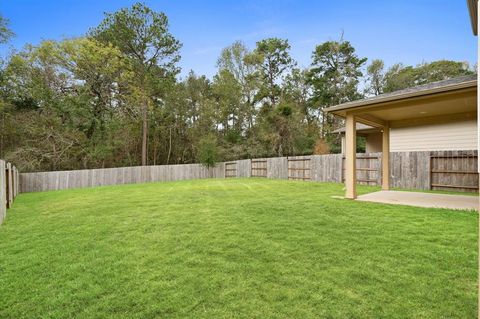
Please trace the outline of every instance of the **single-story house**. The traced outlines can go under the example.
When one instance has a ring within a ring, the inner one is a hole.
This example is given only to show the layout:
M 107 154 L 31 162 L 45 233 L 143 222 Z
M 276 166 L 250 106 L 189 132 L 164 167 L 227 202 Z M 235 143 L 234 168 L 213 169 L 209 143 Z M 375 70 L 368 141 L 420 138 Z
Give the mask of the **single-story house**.
M 361 101 L 362 104 L 374 103 L 380 100 L 399 100 L 415 95 L 422 95 L 430 98 L 441 95 L 449 91 L 453 91 L 460 86 L 474 88 L 469 92 L 470 98 L 459 100 L 448 100 L 449 105 L 442 106 L 454 109 L 456 113 L 440 117 L 431 117 L 432 113 L 428 110 L 420 111 L 416 119 L 403 121 L 396 120 L 390 128 L 390 152 L 424 151 L 467 150 L 477 150 L 477 141 L 478 129 L 476 109 L 472 102 L 476 97 L 477 75 L 471 75 L 432 83 L 373 97 Z M 358 122 L 356 126 L 357 136 L 365 137 L 365 153 L 382 152 L 382 135 L 381 128 Z M 345 153 L 345 127 L 333 131 L 342 135 L 342 153 Z M 439 103 L 436 107 L 441 107 Z
M 381 152 L 381 163 L 382 189 L 387 191 L 390 187 L 390 152 L 429 150 L 478 150 L 477 109 L 477 75 L 462 77 L 441 81 L 338 105 L 325 109 L 330 113 L 345 119 L 344 139 L 346 198 L 356 199 L 357 168 L 356 161 L 356 144 L 357 130 L 367 138 L 367 151 L 374 151 Z

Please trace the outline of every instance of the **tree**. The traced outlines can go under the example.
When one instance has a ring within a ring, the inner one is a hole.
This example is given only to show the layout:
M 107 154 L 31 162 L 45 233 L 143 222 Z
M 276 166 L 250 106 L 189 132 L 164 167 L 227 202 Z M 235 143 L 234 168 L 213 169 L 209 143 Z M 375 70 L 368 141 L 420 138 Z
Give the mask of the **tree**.
M 322 113 L 323 108 L 359 98 L 430 82 L 473 73 L 468 64 L 454 61 L 438 61 L 411 66 L 397 64 L 385 70 L 382 60 L 375 60 L 366 68 L 365 91 L 360 92 L 358 86 L 366 59 L 357 56 L 351 44 L 343 40 L 326 42 L 317 46 L 312 56 L 313 60 L 311 69 L 296 68 L 287 40 L 272 38 L 259 41 L 252 52 L 240 41 L 223 49 L 217 63 L 218 71 L 212 79 L 191 72 L 184 78 L 177 78 L 180 43 L 168 32 L 168 21 L 163 13 L 154 12 L 141 3 L 107 15 L 103 22 L 84 37 L 59 41 L 46 40 L 37 45 L 29 45 L 0 64 L 0 156 L 16 163 L 22 171 L 115 167 L 145 164 L 175 164 L 201 162 L 210 168 L 219 160 L 332 152 L 339 150 L 338 135 L 329 134 L 340 121 Z M 6 22 L 0 19 L 0 31 L 6 40 L 11 34 Z M 360 139 L 357 143 L 359 151 L 365 144 Z
M 391 92 L 407 88 L 432 82 L 444 80 L 461 76 L 474 74 L 468 63 L 445 60 L 440 60 L 429 63 L 424 63 L 420 64 L 415 67 L 411 66 L 404 66 L 403 64 L 399 63 L 392 65 L 385 74 L 384 92 Z
M 10 29 L 9 24 L 9 20 L 4 17 L 1 14 L 0 17 L 0 44 L 4 44 L 8 42 L 14 35 L 13 31 Z
M 367 68 L 367 80 L 365 92 L 368 95 L 378 95 L 383 93 L 384 88 L 385 84 L 384 63 L 381 59 L 374 59 L 371 63 Z
M 362 73 L 361 69 L 365 64 L 367 59 L 358 57 L 353 46 L 342 38 L 338 41 L 329 41 L 316 46 L 315 50 L 312 55 L 313 62 L 308 77 L 308 81 L 313 86 L 312 98 L 310 104 L 313 109 L 321 120 L 321 138 L 328 138 L 336 120 L 332 115 L 323 115 L 322 110 L 326 107 L 336 105 L 361 98 L 362 96 L 358 91 L 358 86 Z
M 282 100 L 283 84 L 286 76 L 291 72 L 296 63 L 289 54 L 290 46 L 287 40 L 276 38 L 269 38 L 257 42 L 255 50 L 244 58 L 247 64 L 254 66 L 255 70 L 253 74 L 257 81 L 258 85 L 254 102 L 258 110 L 255 120 L 256 122 L 256 127 L 252 132 L 252 138 L 256 140 L 255 145 L 261 145 L 267 154 L 271 154 L 282 155 L 292 148 L 286 149 L 285 144 L 292 145 L 291 140 L 287 139 L 290 135 L 289 124 L 294 111 L 290 102 Z
M 305 118 L 308 123 L 311 123 L 312 119 L 309 113 L 308 105 L 312 90 L 312 88 L 308 80 L 308 69 L 303 69 L 294 68 L 290 74 L 285 77 L 283 92 L 283 97 L 293 102 L 298 106 L 301 113 Z
M 204 137 L 200 140 L 198 148 L 198 158 L 199 162 L 208 168 L 214 167 L 218 161 L 219 157 L 217 147 L 217 142 L 215 136 L 211 135 Z
M 10 129 L 0 132 L 7 143 L 5 157 L 15 162 L 19 166 L 28 170 L 41 169 L 54 170 L 73 166 L 82 151 L 80 147 L 83 138 L 81 133 L 72 128 L 72 122 L 76 116 L 70 114 L 78 114 L 66 92 L 73 92 L 68 72 L 59 68 L 57 62 L 54 43 L 46 41 L 37 47 L 31 46 L 24 51 L 12 57 L 5 71 L 6 80 L 4 90 L 4 97 L 8 107 L 4 112 L 5 125 Z
M 423 63 L 416 67 L 416 84 L 420 85 L 431 82 L 446 80 L 448 79 L 466 75 L 471 75 L 475 73 L 470 67 L 469 62 L 461 62 L 446 60 L 439 60 L 429 63 Z
M 124 8 L 114 13 L 108 13 L 100 25 L 90 31 L 90 35 L 101 42 L 110 43 L 119 48 L 122 53 L 131 61 L 136 78 L 134 100 L 141 104 L 142 136 L 142 150 L 141 161 L 142 165 L 147 165 L 148 127 L 149 110 L 154 103 L 156 98 L 155 93 L 158 92 L 159 79 L 172 77 L 179 72 L 176 64 L 180 58 L 179 51 L 181 44 L 169 33 L 167 16 L 161 12 L 155 12 L 140 2 L 129 8 Z
M 246 125 L 250 128 L 254 125 L 255 107 L 255 96 L 258 90 L 259 84 L 258 78 L 255 73 L 255 65 L 248 62 L 249 57 L 251 57 L 251 53 L 247 48 L 244 43 L 238 41 L 223 49 L 217 62 L 217 67 L 219 68 L 218 75 L 219 75 L 227 71 L 231 74 L 241 87 L 241 104 L 240 106 L 245 117 Z
M 90 140 L 98 128 L 100 132 L 99 138 L 103 140 L 105 131 L 106 116 L 113 111 L 118 105 L 118 100 L 121 88 L 127 85 L 132 81 L 133 77 L 130 66 L 122 57 L 122 55 L 118 48 L 109 43 L 104 45 L 96 40 L 87 38 L 78 38 L 64 41 L 56 45 L 56 55 L 58 59 L 59 66 L 70 72 L 75 81 L 79 80 L 84 81 L 84 85 L 78 88 L 78 92 L 89 96 L 91 108 L 88 112 L 91 114 L 90 123 L 85 133 Z
M 12 57 L 5 72 L 6 81 L 3 90 L 4 101 L 10 106 L 7 110 L 16 121 L 22 123 L 21 127 L 6 132 L 2 132 L 2 136 L 19 132 L 24 138 L 16 139 L 23 152 L 14 152 L 16 162 L 30 169 L 46 166 L 48 169 L 71 165 L 76 162 L 86 166 L 90 165 L 103 167 L 112 157 L 113 147 L 118 143 L 113 132 L 119 112 L 119 98 L 122 93 L 120 89 L 128 79 L 130 74 L 128 66 L 117 48 L 86 38 L 78 38 L 59 42 L 53 41 L 44 41 L 37 46 L 32 46 Z M 37 158 L 28 154 L 42 154 L 43 161 Z M 36 121 L 28 121 L 29 116 Z
M 260 90 L 257 95 L 259 101 L 266 97 L 270 105 L 273 109 L 278 101 L 281 91 L 280 86 L 278 82 L 282 79 L 282 76 L 292 69 L 295 64 L 289 52 L 290 46 L 287 40 L 276 38 L 267 38 L 256 43 L 256 47 L 252 54 L 246 57 L 247 62 L 255 66 L 256 66 L 259 79 L 260 79 Z
M 212 88 L 217 107 L 217 119 L 221 125 L 221 129 L 224 133 L 226 135 L 231 132 L 241 133 L 247 115 L 243 113 L 242 103 L 243 105 L 241 87 L 233 75 L 233 74 L 226 70 L 221 70 L 214 78 Z
M 240 84 L 245 85 L 248 80 L 249 76 L 255 71 L 253 65 L 246 63 L 246 59 L 251 53 L 247 48 L 244 43 L 240 41 L 236 41 L 231 45 L 223 49 L 222 50 L 220 56 L 217 61 L 217 66 L 221 72 L 221 70 L 226 70 L 230 72 L 237 80 Z

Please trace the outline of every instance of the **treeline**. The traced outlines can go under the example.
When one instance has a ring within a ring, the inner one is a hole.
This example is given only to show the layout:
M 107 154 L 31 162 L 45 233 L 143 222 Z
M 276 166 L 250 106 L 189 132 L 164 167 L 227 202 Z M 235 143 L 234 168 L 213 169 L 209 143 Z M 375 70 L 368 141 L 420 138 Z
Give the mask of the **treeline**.
M 179 79 L 180 42 L 169 32 L 168 19 L 163 13 L 153 11 L 143 4 L 137 4 L 107 15 L 102 22 L 88 31 L 84 37 L 57 41 L 44 41 L 35 46 L 29 45 L 2 61 L 0 72 L 0 157 L 13 162 L 23 171 L 72 169 L 200 162 L 211 165 L 220 160 L 333 152 L 339 152 L 338 137 L 330 132 L 340 125 L 339 120 L 324 114 L 321 110 L 329 106 L 425 83 L 473 73 L 468 64 L 454 61 L 440 61 L 412 66 L 397 64 L 386 69 L 381 59 L 367 63 L 367 58 L 358 56 L 353 46 L 342 38 L 317 45 L 312 54 L 311 67 L 300 69 L 291 56 L 289 40 L 275 38 L 261 39 L 251 51 L 241 42 L 236 42 L 222 50 L 217 63 L 218 72 L 212 79 L 190 72 L 186 78 Z M 13 34 L 6 19 L 0 17 L 0 43 L 6 43 Z

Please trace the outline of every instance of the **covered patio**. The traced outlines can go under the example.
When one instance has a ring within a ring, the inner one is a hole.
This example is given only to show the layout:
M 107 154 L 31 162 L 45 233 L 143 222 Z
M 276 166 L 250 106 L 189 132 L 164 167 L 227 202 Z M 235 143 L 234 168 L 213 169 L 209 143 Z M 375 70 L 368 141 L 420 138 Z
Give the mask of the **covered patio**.
M 390 179 L 390 130 L 394 128 L 411 127 L 465 119 L 477 119 L 477 79 L 470 77 L 463 77 L 432 83 L 356 101 L 350 102 L 327 108 L 325 111 L 345 119 L 345 199 L 357 199 L 357 173 L 356 152 L 357 122 L 376 128 L 381 131 L 382 139 L 382 164 L 381 169 L 382 191 L 389 191 L 391 186 Z M 403 193 L 394 192 L 388 193 L 388 197 L 397 197 L 400 205 L 402 198 L 406 198 Z M 456 201 L 460 203 L 464 198 L 469 196 L 460 196 Z M 418 193 L 426 197 L 427 193 Z M 419 134 L 418 139 L 423 139 Z M 382 193 L 380 197 L 387 195 Z M 478 199 L 475 195 L 473 198 Z

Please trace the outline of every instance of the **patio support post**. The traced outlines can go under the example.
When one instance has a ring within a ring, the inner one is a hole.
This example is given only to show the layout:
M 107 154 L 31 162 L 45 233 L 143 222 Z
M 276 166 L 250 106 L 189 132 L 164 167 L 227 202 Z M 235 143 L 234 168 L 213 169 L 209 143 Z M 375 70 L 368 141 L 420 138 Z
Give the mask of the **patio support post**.
M 350 199 L 354 199 L 357 197 L 356 190 L 356 124 L 355 115 L 347 113 L 346 116 L 345 148 L 345 183 L 346 191 L 345 198 Z
M 390 146 L 390 129 L 388 123 L 383 127 L 382 134 L 382 190 L 389 190 L 390 186 L 390 174 L 389 170 Z

